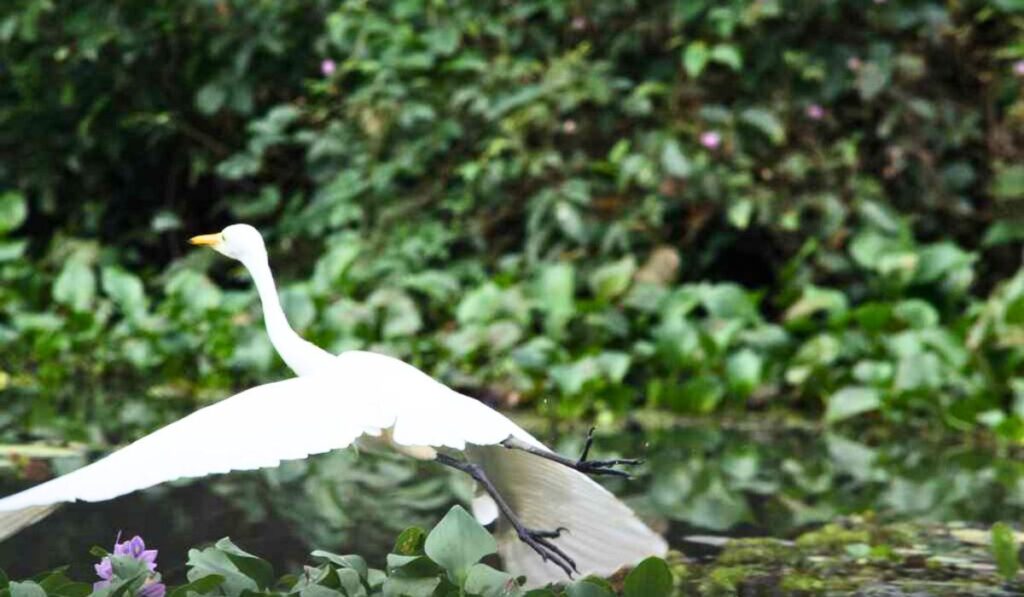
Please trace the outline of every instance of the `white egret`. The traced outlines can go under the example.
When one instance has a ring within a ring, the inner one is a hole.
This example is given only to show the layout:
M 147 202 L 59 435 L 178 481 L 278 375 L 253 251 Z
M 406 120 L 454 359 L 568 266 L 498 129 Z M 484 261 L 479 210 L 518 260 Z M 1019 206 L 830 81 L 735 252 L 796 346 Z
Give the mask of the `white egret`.
M 587 461 L 587 449 L 578 461 L 557 455 L 505 416 L 475 400 L 458 393 L 409 364 L 383 354 L 350 350 L 335 356 L 303 339 L 289 326 L 277 295 L 262 236 L 251 226 L 235 224 L 218 233 L 191 238 L 193 244 L 206 245 L 241 262 L 252 276 L 261 301 L 267 330 L 275 349 L 298 377 L 255 387 L 195 412 L 152 433 L 90 465 L 0 500 L 0 529 L 16 530 L 44 516 L 55 504 L 79 500 L 100 501 L 176 479 L 276 466 L 283 460 L 298 459 L 364 442 L 384 446 L 416 459 L 435 461 L 468 473 L 490 497 L 475 508 L 485 523 L 489 517 L 480 506 L 490 504 L 500 513 L 495 534 L 507 570 L 527 576 L 527 586 L 541 586 L 571 573 L 608 575 L 651 555 L 663 555 L 668 549 L 663 538 L 648 528 L 631 510 L 586 474 L 625 475 L 613 466 L 636 463 L 629 460 Z

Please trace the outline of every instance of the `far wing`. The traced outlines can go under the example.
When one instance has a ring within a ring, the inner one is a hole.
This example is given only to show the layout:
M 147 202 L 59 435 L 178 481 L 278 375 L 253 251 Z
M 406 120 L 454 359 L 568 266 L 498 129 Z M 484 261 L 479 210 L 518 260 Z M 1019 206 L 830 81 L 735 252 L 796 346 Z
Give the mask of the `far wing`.
M 466 444 L 496 444 L 513 435 L 536 443 L 528 434 L 499 413 L 478 402 L 453 391 L 413 367 L 395 359 L 374 353 L 353 352 L 340 355 L 332 371 L 259 386 L 199 410 L 158 430 L 92 464 L 19 493 L 0 500 L 0 512 L 77 500 L 101 501 L 172 480 L 274 466 L 281 462 L 345 447 L 362 435 L 377 435 L 390 427 L 394 441 L 404 445 L 425 445 L 462 450 Z

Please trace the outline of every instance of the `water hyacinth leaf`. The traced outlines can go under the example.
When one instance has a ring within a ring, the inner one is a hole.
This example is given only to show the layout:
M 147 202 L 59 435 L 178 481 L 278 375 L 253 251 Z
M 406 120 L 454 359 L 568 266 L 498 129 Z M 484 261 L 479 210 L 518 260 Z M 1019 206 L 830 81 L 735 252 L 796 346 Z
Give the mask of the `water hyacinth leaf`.
M 524 593 L 512 575 L 495 569 L 485 564 L 479 563 L 472 566 L 469 571 L 463 587 L 467 594 L 483 597 L 518 597 Z
M 598 579 L 586 578 L 575 582 L 567 587 L 565 593 L 565 597 L 615 597 L 615 592 L 603 584 L 594 581 Z
M 1016 577 L 1020 566 L 1019 549 L 1013 531 L 1010 526 L 1003 522 L 997 522 L 991 528 L 991 548 L 1000 576 L 1009 581 Z
M 835 423 L 858 415 L 876 410 L 881 407 L 881 399 L 878 389 L 860 386 L 846 386 L 830 396 L 828 400 L 825 417 L 827 423 Z
M 726 375 L 730 390 L 742 397 L 746 397 L 754 391 L 761 383 L 763 365 L 761 357 L 755 352 L 749 349 L 743 349 L 729 357 L 726 363 Z
M 8 191 L 0 194 L 0 236 L 18 228 L 25 220 L 27 216 L 27 204 L 23 195 L 14 191 Z
M 599 299 L 609 301 L 621 295 L 628 289 L 637 268 L 635 257 L 629 256 L 615 262 L 601 266 L 592 273 L 589 279 L 590 288 Z
M 189 597 L 190 594 L 198 594 L 202 595 L 211 593 L 223 584 L 225 580 L 223 576 L 216 574 L 210 574 L 206 576 L 180 586 L 170 593 L 169 597 Z
M 446 569 L 449 577 L 455 584 L 462 586 L 470 567 L 485 556 L 496 552 L 497 546 L 493 537 L 467 512 L 460 506 L 454 506 L 427 536 L 424 546 L 425 552 L 432 560 Z
M 799 299 L 786 310 L 783 317 L 786 322 L 796 321 L 806 319 L 818 313 L 826 313 L 830 320 L 835 320 L 845 314 L 848 308 L 848 302 L 846 296 L 837 290 L 821 288 L 811 285 L 804 287 Z
M 45 590 L 36 583 L 31 581 L 25 581 L 23 582 L 9 582 L 7 589 L 10 591 L 11 597 L 47 597 Z
M 430 577 L 438 575 L 441 570 L 437 563 L 433 561 L 428 557 L 423 555 L 413 556 L 406 556 L 395 554 L 388 554 L 386 558 L 386 565 L 388 570 L 392 575 L 404 577 Z
M 133 274 L 119 267 L 104 267 L 101 271 L 101 285 L 105 293 L 126 313 L 131 316 L 136 316 L 146 310 L 146 300 L 145 291 L 141 280 Z
M 265 589 L 273 584 L 274 580 L 273 568 L 269 562 L 246 552 L 237 547 L 229 538 L 225 537 L 218 541 L 215 545 L 217 549 L 221 550 L 236 567 L 241 572 L 256 582 L 258 588 Z
M 256 581 L 240 571 L 237 565 L 223 551 L 216 547 L 211 547 L 203 549 L 191 549 L 189 553 L 187 578 L 192 583 L 211 575 L 222 577 L 221 590 L 230 597 L 236 597 L 244 591 L 257 591 L 258 587 Z
M 501 289 L 491 281 L 464 295 L 456 310 L 456 318 L 460 324 L 489 321 L 500 312 L 502 300 Z
M 367 592 L 363 584 L 363 579 L 360 574 L 356 570 L 349 568 L 336 569 L 336 573 L 340 587 L 346 597 L 367 597 Z
M 65 264 L 53 285 L 53 296 L 56 301 L 69 307 L 75 311 L 82 312 L 91 308 L 96 290 L 96 283 L 95 276 L 91 267 L 79 259 L 70 259 Z
M 656 557 L 649 557 L 641 562 L 627 575 L 624 585 L 623 597 L 643 597 L 657 595 L 669 595 L 672 590 L 672 574 L 664 560 Z
M 362 579 L 367 578 L 369 568 L 364 558 L 358 555 L 339 555 L 321 550 L 315 550 L 310 554 L 314 557 L 326 559 L 342 568 L 351 569 L 357 572 Z
M 565 263 L 558 263 L 545 266 L 540 273 L 537 285 L 537 302 L 545 316 L 545 330 L 547 334 L 556 338 L 561 336 L 568 322 L 575 313 L 575 270 L 571 264 Z
M 87 583 L 77 582 L 72 580 L 66 576 L 63 569 L 58 569 L 39 581 L 40 587 L 49 595 L 63 597 L 83 597 L 92 593 L 92 585 Z
M 390 577 L 382 584 L 382 593 L 383 597 L 434 597 L 436 590 L 441 583 L 441 579 L 437 577 L 429 578 L 418 578 Z
M 348 595 L 332 588 L 316 584 L 312 584 L 304 587 L 298 593 L 300 597 L 349 597 Z

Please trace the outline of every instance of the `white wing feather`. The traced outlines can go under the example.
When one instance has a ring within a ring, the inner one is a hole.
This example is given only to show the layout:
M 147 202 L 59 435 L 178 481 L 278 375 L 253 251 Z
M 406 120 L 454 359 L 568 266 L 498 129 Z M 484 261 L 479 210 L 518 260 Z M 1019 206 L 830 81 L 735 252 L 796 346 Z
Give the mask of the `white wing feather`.
M 283 461 L 346 447 L 362 435 L 376 436 L 390 428 L 392 441 L 405 446 L 430 446 L 464 450 L 467 444 L 484 445 L 497 444 L 511 436 L 539 445 L 535 439 L 504 416 L 477 401 L 457 393 L 403 361 L 375 353 L 355 351 L 340 354 L 330 371 L 259 386 L 199 410 L 158 430 L 86 467 L 0 500 L 0 512 L 77 500 L 101 501 L 172 480 L 242 470 L 276 466 Z

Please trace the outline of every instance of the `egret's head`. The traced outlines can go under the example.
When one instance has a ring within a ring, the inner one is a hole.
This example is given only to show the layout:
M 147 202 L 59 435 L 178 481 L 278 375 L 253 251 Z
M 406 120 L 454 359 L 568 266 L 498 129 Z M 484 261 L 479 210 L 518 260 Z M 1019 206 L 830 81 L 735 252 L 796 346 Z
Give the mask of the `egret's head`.
M 254 227 L 244 224 L 235 224 L 224 228 L 220 233 L 208 234 L 193 237 L 188 241 L 192 244 L 209 246 L 220 253 L 243 262 L 254 262 L 259 259 L 266 259 L 266 251 L 263 239 L 259 232 Z

